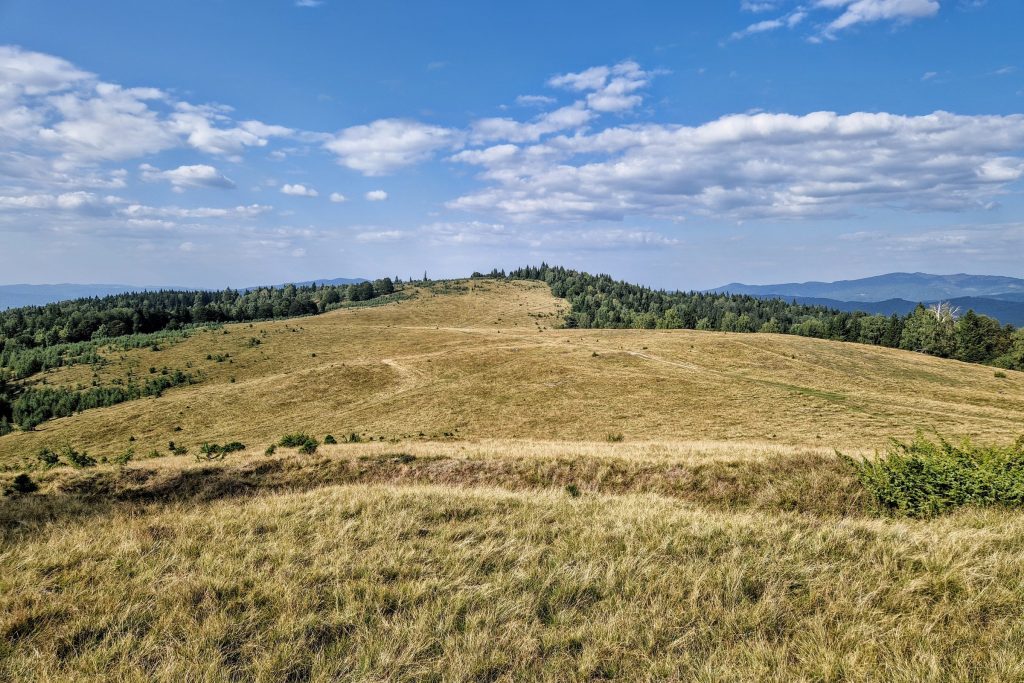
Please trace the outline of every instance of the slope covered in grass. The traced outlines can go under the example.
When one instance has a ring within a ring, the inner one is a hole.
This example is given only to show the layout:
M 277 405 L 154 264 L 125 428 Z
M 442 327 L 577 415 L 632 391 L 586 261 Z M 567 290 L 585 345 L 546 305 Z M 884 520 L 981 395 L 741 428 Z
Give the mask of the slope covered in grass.
M 0 561 L 6 569 L 0 600 L 0 672 L 6 680 L 132 679 L 137 680 L 696 680 L 1017 680 L 1021 678 L 1024 530 L 1020 516 L 974 512 L 929 522 L 706 508 L 651 494 L 571 496 L 559 489 L 512 492 L 491 487 L 355 485 L 273 495 L 96 508 L 66 499 L 57 524 L 26 522 L 4 534 Z M 38 498 L 23 502 L 28 519 L 53 502 Z
M 402 302 L 293 320 L 231 325 L 199 332 L 156 351 L 146 348 L 109 351 L 103 367 L 80 365 L 47 371 L 28 379 L 36 386 L 104 386 L 179 370 L 197 376 L 198 384 L 169 389 L 157 398 L 146 398 L 43 423 L 36 431 L 0 436 L 0 463 L 21 468 L 42 448 L 69 444 L 111 458 L 131 448 L 137 457 L 167 453 L 170 440 L 194 451 L 204 442 L 238 441 L 261 449 L 287 433 L 351 435 L 390 441 L 516 439 L 599 441 L 618 433 L 628 441 L 737 440 L 857 450 L 882 446 L 889 437 L 909 438 L 919 428 L 1001 442 L 1017 437 L 1024 408 L 1024 374 L 1008 371 L 1000 378 L 989 368 L 896 350 L 790 336 L 669 330 L 569 330 L 556 328 L 566 306 L 541 283 L 475 280 L 421 289 Z
M 893 350 L 790 336 L 686 331 L 557 329 L 566 307 L 542 283 L 475 281 L 419 289 L 398 303 L 293 320 L 224 326 L 151 348 L 107 348 L 105 365 L 62 367 L 28 379 L 39 386 L 105 386 L 177 369 L 197 374 L 198 384 L 44 423 L 35 431 L 0 436 L 0 488 L 23 490 L 0 499 L 0 680 L 446 680 L 1020 680 L 1024 645 L 1024 518 L 1012 509 L 962 509 L 925 521 L 885 517 L 851 465 L 833 450 L 859 456 L 922 427 L 1007 444 L 1020 434 L 1024 384 L 1020 374 Z M 203 451 L 222 460 L 197 462 Z

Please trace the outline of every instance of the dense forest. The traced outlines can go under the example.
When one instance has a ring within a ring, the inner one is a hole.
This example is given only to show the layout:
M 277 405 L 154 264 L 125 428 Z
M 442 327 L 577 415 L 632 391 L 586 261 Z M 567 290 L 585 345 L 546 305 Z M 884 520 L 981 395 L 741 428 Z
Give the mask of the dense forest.
M 547 282 L 555 296 L 566 299 L 572 306 L 564 324 L 568 327 L 595 328 L 697 329 L 736 332 L 770 332 L 885 346 L 1010 369 L 1024 370 L 1024 331 L 970 311 L 963 314 L 946 306 L 928 308 L 921 306 L 906 316 L 881 316 L 798 304 L 779 299 L 765 299 L 745 295 L 657 290 L 614 280 L 608 275 L 593 275 L 543 264 L 539 267 L 526 267 L 507 273 L 493 270 L 487 277 L 538 280 Z
M 159 395 L 165 388 L 195 381 L 191 375 L 177 373 L 122 387 L 95 387 L 81 391 L 53 388 L 25 387 L 17 382 L 43 370 L 78 363 L 101 363 L 100 345 L 125 349 L 155 345 L 188 335 L 190 328 L 214 324 L 284 318 L 315 314 L 395 294 L 397 282 L 385 278 L 348 285 L 322 285 L 267 287 L 248 290 L 200 291 L 151 291 L 78 299 L 39 306 L 16 308 L 0 312 L 0 435 L 10 431 L 15 424 L 31 429 L 43 421 L 93 407 L 107 406 L 142 396 Z

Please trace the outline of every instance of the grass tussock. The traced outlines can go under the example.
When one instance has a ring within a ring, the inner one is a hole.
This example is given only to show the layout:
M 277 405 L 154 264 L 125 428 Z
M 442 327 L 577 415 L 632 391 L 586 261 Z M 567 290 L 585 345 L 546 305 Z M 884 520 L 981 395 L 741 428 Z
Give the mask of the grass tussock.
M 931 517 L 961 506 L 980 506 L 1019 507 L 1024 504 L 1024 435 L 1008 446 L 985 446 L 969 442 L 953 443 L 943 439 L 932 441 L 919 434 L 912 442 L 894 441 L 882 457 L 857 461 L 848 458 L 864 487 L 881 508 L 888 512 L 915 517 Z
M 356 486 L 202 503 L 172 503 L 110 511 L 101 526 L 86 517 L 19 532 L 0 545 L 5 590 L 0 593 L 0 677 L 6 680 L 333 680 L 446 681 L 513 680 L 1018 680 L 1024 675 L 1021 577 L 1024 521 L 990 512 L 926 523 L 863 518 L 826 523 L 814 516 L 703 510 L 657 496 L 571 496 L 560 490 L 515 493 L 491 489 Z

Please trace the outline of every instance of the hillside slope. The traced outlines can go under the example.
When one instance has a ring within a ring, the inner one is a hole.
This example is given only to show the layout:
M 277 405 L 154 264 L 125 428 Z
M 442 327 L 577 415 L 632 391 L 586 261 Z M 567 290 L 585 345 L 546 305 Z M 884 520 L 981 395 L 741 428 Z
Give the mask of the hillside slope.
M 407 301 L 285 321 L 231 325 L 203 332 L 157 351 L 138 349 L 111 353 L 104 368 L 81 365 L 49 371 L 29 381 L 64 386 L 105 385 L 168 368 L 202 375 L 200 384 L 168 390 L 162 397 L 142 399 L 44 423 L 37 431 L 0 437 L 0 460 L 9 462 L 32 456 L 42 446 L 73 445 L 111 456 L 131 446 L 138 454 L 166 451 L 169 440 L 194 448 L 203 442 L 239 441 L 262 447 L 288 432 L 358 434 L 388 441 L 500 438 L 595 441 L 620 433 L 630 441 L 737 440 L 848 448 L 871 448 L 921 429 L 993 439 L 1016 437 L 1024 409 L 1024 374 L 998 377 L 988 368 L 889 349 L 782 335 L 673 331 L 555 329 L 564 306 L 542 283 L 477 281 L 422 290 Z
M 1024 520 L 1017 510 L 966 510 L 933 520 L 880 518 L 850 466 L 831 449 L 860 453 L 919 427 L 1001 441 L 1018 436 L 1024 404 L 1024 375 L 888 349 L 782 335 L 671 331 L 554 329 L 565 308 L 542 283 L 476 281 L 421 287 L 408 300 L 312 317 L 207 330 L 170 345 L 109 353 L 105 367 L 69 366 L 31 380 L 63 385 L 108 384 L 165 367 L 203 373 L 199 384 L 42 424 L 38 431 L 0 436 L 0 489 L 27 468 L 37 492 L 0 496 L 0 680 L 586 681 L 599 680 L 1022 680 Z M 132 448 L 137 457 L 124 464 L 43 468 L 35 453 L 64 444 L 112 458 Z M 314 454 L 264 447 L 295 431 L 361 435 L 360 443 L 321 444 Z M 202 442 L 240 440 L 248 447 L 218 463 L 192 459 Z M 170 441 L 189 447 L 188 458 L 168 455 Z

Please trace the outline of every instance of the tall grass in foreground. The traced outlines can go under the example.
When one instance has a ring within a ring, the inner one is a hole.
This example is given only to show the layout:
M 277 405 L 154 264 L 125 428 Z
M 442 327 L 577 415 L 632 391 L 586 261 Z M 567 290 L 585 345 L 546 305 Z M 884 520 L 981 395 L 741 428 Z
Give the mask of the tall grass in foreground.
M 1024 646 L 1024 521 L 1018 514 L 980 509 L 929 521 L 859 518 L 833 519 L 783 512 L 713 511 L 653 495 L 568 495 L 562 490 L 514 492 L 446 487 L 341 486 L 305 492 L 110 509 L 105 515 L 73 514 L 78 502 L 66 501 L 64 522 L 15 531 L 0 544 L 0 680 L 513 681 L 663 680 L 822 681 L 1022 680 Z M 27 496 L 26 512 L 45 500 Z
M 893 441 L 884 457 L 858 461 L 848 458 L 861 482 L 880 507 L 889 512 L 915 517 L 931 517 L 961 506 L 987 506 L 1018 507 L 1024 504 L 1024 435 L 1010 446 L 982 446 L 965 441 L 957 444 L 941 439 L 932 441 L 919 434 L 912 442 Z

